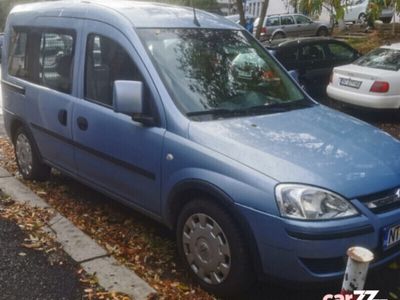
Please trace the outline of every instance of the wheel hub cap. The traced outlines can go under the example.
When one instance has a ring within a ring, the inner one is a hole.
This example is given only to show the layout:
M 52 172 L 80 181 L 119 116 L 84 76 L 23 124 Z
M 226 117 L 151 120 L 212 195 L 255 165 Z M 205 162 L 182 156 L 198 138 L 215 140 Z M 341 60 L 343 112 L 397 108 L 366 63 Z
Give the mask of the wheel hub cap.
M 28 175 L 31 173 L 32 169 L 32 162 L 33 160 L 32 155 L 32 151 L 31 146 L 28 139 L 24 134 L 20 134 L 17 138 L 16 143 L 16 156 L 20 170 L 24 175 Z
M 199 278 L 209 284 L 218 284 L 225 280 L 229 273 L 231 266 L 231 253 L 228 241 L 222 229 L 216 221 L 205 214 L 194 214 L 188 218 L 184 226 L 183 237 L 182 241 L 186 259 L 194 272 Z

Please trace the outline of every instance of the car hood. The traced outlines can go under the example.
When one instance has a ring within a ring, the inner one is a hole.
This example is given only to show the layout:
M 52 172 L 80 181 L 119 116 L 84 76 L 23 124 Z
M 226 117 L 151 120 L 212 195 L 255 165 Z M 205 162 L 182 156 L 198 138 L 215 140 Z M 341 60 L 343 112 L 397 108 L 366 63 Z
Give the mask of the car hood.
M 191 122 L 189 129 L 189 138 L 195 142 L 222 154 L 281 182 L 302 183 L 323 187 L 334 191 L 348 198 L 352 198 L 377 192 L 400 185 L 400 142 L 386 133 L 359 120 L 317 104 L 315 107 L 268 115 L 228 119 L 205 122 Z

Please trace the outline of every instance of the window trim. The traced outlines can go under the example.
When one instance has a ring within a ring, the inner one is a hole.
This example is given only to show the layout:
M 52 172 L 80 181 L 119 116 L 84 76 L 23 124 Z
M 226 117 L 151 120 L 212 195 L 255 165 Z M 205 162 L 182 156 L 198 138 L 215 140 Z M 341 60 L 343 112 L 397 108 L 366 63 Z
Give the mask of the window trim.
M 73 59 L 71 73 L 71 84 L 70 91 L 66 92 L 49 87 L 39 82 L 34 81 L 29 78 L 23 78 L 13 75 L 9 74 L 9 68 L 7 65 L 7 75 L 12 78 L 18 80 L 23 81 L 27 83 L 36 85 L 45 88 L 52 90 L 50 91 L 58 92 L 63 94 L 72 96 L 74 88 L 74 76 L 76 56 L 76 47 L 78 46 L 77 39 L 78 35 L 76 30 L 73 28 L 66 28 L 43 26 L 37 26 L 29 27 L 31 26 L 12 26 L 12 31 L 17 32 L 25 32 L 27 35 L 27 44 L 26 48 L 29 48 L 29 45 L 32 34 L 36 33 L 41 35 L 45 33 L 61 34 L 66 35 L 70 35 L 73 40 L 72 49 L 72 53 Z M 10 63 L 10 57 L 12 44 L 10 40 L 8 52 L 9 56 L 8 59 L 8 63 Z M 32 56 L 32 52 L 25 51 L 26 57 L 28 53 Z M 36 54 L 40 55 L 40 51 Z
M 82 99 L 91 103 L 113 110 L 113 105 L 109 105 L 103 102 L 91 98 L 86 96 L 86 69 L 88 61 L 87 59 L 89 39 L 92 35 L 106 38 L 114 42 L 120 46 L 127 54 L 133 63 L 136 67 L 142 78 L 144 87 L 148 86 L 147 87 L 148 91 L 151 96 L 149 100 L 150 104 L 150 110 L 149 115 L 155 119 L 155 126 L 160 127 L 160 118 L 156 104 L 155 97 L 143 73 L 140 69 L 138 64 L 127 49 L 121 43 L 114 39 L 108 36 L 98 32 L 91 31 L 86 34 L 85 44 L 85 48 L 84 60 L 85 60 L 83 72 L 84 77 L 83 82 L 83 92 Z

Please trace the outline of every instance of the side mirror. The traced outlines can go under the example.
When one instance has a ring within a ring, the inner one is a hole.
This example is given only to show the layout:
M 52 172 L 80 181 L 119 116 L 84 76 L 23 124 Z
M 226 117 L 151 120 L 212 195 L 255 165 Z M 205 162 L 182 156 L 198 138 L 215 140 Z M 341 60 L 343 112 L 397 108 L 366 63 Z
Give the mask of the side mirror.
M 136 81 L 127 81 L 119 80 L 114 82 L 113 93 L 113 110 L 116 112 L 125 114 L 130 115 L 137 114 L 141 114 L 143 111 L 142 102 L 143 104 L 143 83 Z
M 143 107 L 143 83 L 139 81 L 132 81 L 118 80 L 114 82 L 113 93 L 113 109 L 115 112 L 125 114 L 131 116 L 134 121 L 139 122 L 147 126 L 152 126 L 154 123 L 154 118 L 145 115 Z

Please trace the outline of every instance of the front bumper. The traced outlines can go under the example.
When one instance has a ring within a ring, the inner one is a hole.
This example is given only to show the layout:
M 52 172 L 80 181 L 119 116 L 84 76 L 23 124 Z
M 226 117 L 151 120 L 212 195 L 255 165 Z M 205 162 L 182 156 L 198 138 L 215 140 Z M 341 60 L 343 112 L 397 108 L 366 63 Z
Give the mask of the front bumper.
M 325 282 L 343 278 L 347 258 L 346 253 L 347 249 L 353 246 L 361 246 L 371 250 L 375 254 L 375 259 L 371 264 L 371 268 L 387 263 L 400 255 L 400 244 L 383 251 L 383 228 L 400 223 L 400 208 L 378 214 L 371 211 L 362 203 L 356 199 L 351 202 L 362 212 L 360 216 L 340 220 L 313 222 L 290 220 L 266 214 L 244 206 L 238 205 L 239 211 L 245 216 L 254 234 L 262 266 L 262 270 L 264 277 L 303 283 Z
M 338 88 L 330 84 L 327 88 L 327 92 L 328 96 L 336 100 L 344 102 L 350 104 L 369 108 L 382 109 L 396 109 L 400 108 L 400 95 L 394 95 L 388 96 L 376 94 L 362 94 Z

